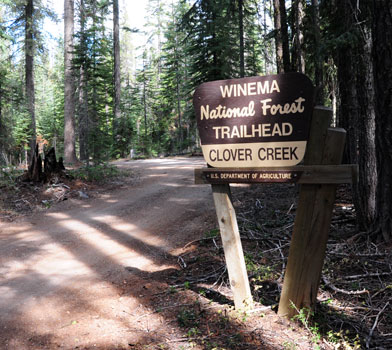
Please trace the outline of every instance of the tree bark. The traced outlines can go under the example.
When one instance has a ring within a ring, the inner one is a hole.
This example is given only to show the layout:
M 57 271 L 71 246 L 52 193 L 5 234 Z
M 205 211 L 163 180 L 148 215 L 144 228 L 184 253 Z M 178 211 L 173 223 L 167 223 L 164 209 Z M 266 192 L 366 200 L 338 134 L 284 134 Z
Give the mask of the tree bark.
M 0 158 L 3 154 L 3 139 L 4 131 L 2 112 L 3 95 L 2 82 L 2 78 L 0 75 Z M 1 163 L 1 158 L 0 160 L 0 165 Z
M 314 64 L 315 66 L 315 74 L 316 96 L 316 103 L 322 105 L 324 104 L 324 96 L 323 89 L 324 85 L 323 76 L 323 63 L 320 48 L 321 35 L 320 30 L 320 23 L 319 4 L 319 0 L 312 0 L 312 12 L 313 24 L 314 38 L 315 56 L 315 60 Z
M 80 67 L 79 96 L 78 95 L 79 103 L 79 113 L 78 117 L 79 121 L 78 125 L 79 147 L 80 160 L 84 161 L 88 160 L 89 155 L 88 146 L 88 121 L 89 117 L 88 113 L 87 96 L 87 88 L 86 83 L 87 79 L 84 64 Z
M 27 109 L 31 119 L 30 124 L 30 128 L 29 145 L 30 151 L 28 155 L 30 160 L 31 160 L 35 151 L 36 139 L 36 129 L 35 106 L 35 98 L 34 75 L 34 49 L 33 26 L 33 15 L 34 7 L 33 0 L 28 0 L 25 9 L 25 89 L 27 104 Z
M 118 0 L 113 0 L 113 35 L 114 57 L 114 111 L 113 134 L 115 138 L 115 143 L 118 138 L 118 130 L 120 122 L 121 116 L 120 104 L 121 100 L 121 81 L 120 76 L 121 72 L 120 55 L 120 48 L 119 13 L 119 4 Z
M 392 0 L 374 0 L 373 5 L 373 51 L 376 110 L 376 147 L 378 180 L 377 191 L 377 203 L 375 228 L 381 234 L 385 241 L 390 242 L 392 239 L 392 151 L 392 93 L 392 48 L 391 44 L 392 40 Z
M 352 192 L 356 213 L 358 229 L 362 231 L 371 231 L 376 213 L 376 197 L 377 175 L 375 144 L 375 123 L 373 66 L 371 54 L 371 33 L 367 19 L 371 18 L 369 9 L 366 2 L 361 3 L 361 7 L 357 8 L 357 0 L 341 0 L 336 15 L 338 24 L 336 36 L 340 36 L 344 33 L 350 33 L 357 40 L 339 46 L 336 57 L 336 61 L 338 69 L 338 78 L 340 102 L 339 107 L 339 124 L 347 130 L 347 140 L 345 154 L 345 162 L 359 164 L 359 171 L 358 182 L 353 184 Z
M 355 190 L 356 194 L 354 197 L 356 200 L 355 204 L 357 215 L 357 222 L 361 231 L 370 231 L 376 216 L 376 200 L 377 178 L 377 165 L 375 144 L 376 140 L 375 109 L 373 70 L 371 32 L 370 28 L 365 25 L 363 27 L 363 40 L 358 57 L 359 58 L 357 78 L 357 89 L 359 109 L 358 114 L 358 145 L 359 143 L 358 157 L 359 173 L 358 186 Z
M 72 66 L 73 52 L 74 17 L 74 0 L 64 0 L 64 154 L 65 162 L 72 164 L 77 162 L 75 147 L 75 91 L 74 78 Z
M 304 44 L 303 25 L 303 20 L 305 15 L 304 10 L 304 0 L 292 0 L 292 6 L 294 18 L 294 43 L 292 63 L 293 70 L 301 73 L 305 73 L 305 62 L 303 48 Z
M 274 25 L 276 34 L 275 35 L 275 40 L 276 60 L 277 72 L 278 74 L 284 72 L 283 57 L 283 46 L 282 37 L 281 26 L 280 5 L 280 0 L 274 0 L 273 4 L 274 6 Z
M 245 68 L 244 47 L 244 31 L 243 6 L 243 0 L 239 0 L 238 2 L 239 20 L 239 38 L 240 48 L 239 46 L 240 54 L 240 76 L 241 78 L 245 76 Z
M 44 172 L 42 166 L 42 159 L 39 153 L 39 149 L 38 144 L 36 144 L 28 169 L 22 177 L 22 181 L 41 182 L 49 182 L 53 174 L 64 174 L 65 168 L 61 156 L 58 162 L 56 159 L 56 153 L 53 147 L 45 154 L 44 163 Z
M 290 72 L 291 70 L 290 56 L 289 39 L 288 31 L 287 16 L 285 4 L 285 0 L 280 0 L 279 3 L 280 8 L 281 24 L 282 37 L 283 51 L 283 62 L 284 72 Z
M 274 19 L 276 35 L 275 37 L 276 49 L 277 72 L 280 73 L 288 72 L 291 70 L 290 59 L 290 55 L 288 34 L 287 17 L 285 5 L 285 0 L 274 0 Z
M 78 103 L 78 128 L 79 148 L 79 152 L 80 160 L 84 161 L 88 161 L 89 157 L 89 147 L 88 143 L 89 127 L 89 115 L 87 95 L 87 84 L 88 80 L 86 64 L 86 60 L 84 59 L 80 66 L 79 73 Z M 80 44 L 82 48 L 82 51 L 87 51 L 86 24 L 86 20 L 85 7 L 84 0 L 80 0 L 79 6 L 80 26 Z
M 44 178 L 44 176 L 42 170 L 42 159 L 39 153 L 39 151 L 38 144 L 36 144 L 34 148 L 34 149 L 26 176 L 24 177 L 24 181 L 41 182 Z
M 56 153 L 54 147 L 53 147 L 49 149 L 49 151 L 45 154 L 44 163 L 44 172 L 46 179 L 49 179 L 52 174 L 56 173 L 58 174 L 65 170 L 61 157 L 60 157 L 58 162 L 56 158 Z
M 146 83 L 146 78 L 144 78 L 143 81 L 143 94 L 142 98 L 144 115 L 144 129 L 145 127 L 144 134 L 145 138 L 144 142 L 144 146 L 146 147 L 148 131 L 147 130 L 147 93 L 146 88 L 147 90 Z M 144 74 L 146 74 L 147 64 L 146 62 L 147 58 L 147 52 L 145 51 L 143 55 L 143 70 Z M 146 150 L 147 152 L 147 147 Z

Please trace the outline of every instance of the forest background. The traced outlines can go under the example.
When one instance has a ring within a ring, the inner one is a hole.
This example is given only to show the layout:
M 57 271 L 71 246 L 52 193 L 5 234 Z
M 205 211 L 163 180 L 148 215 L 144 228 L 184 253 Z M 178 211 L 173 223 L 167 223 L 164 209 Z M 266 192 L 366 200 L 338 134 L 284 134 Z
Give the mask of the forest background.
M 27 163 L 37 141 L 42 152 L 52 146 L 70 164 L 78 162 L 97 163 L 128 156 L 147 157 L 197 151 L 199 146 L 192 101 L 193 90 L 200 84 L 207 81 L 296 71 L 307 74 L 313 81 L 317 92 L 316 103 L 332 107 L 334 114 L 333 125 L 347 129 L 347 141 L 344 162 L 359 164 L 359 179 L 352 189 L 359 229 L 375 239 L 392 240 L 392 230 L 392 45 L 392 2 L 387 0 L 215 0 L 147 0 L 145 25 L 141 31 L 135 28 L 133 14 L 125 12 L 125 7 L 116 0 L 64 0 L 64 37 L 58 38 L 56 47 L 50 47 L 45 19 L 59 20 L 50 5 L 42 0 L 0 0 L 0 164 L 3 168 Z

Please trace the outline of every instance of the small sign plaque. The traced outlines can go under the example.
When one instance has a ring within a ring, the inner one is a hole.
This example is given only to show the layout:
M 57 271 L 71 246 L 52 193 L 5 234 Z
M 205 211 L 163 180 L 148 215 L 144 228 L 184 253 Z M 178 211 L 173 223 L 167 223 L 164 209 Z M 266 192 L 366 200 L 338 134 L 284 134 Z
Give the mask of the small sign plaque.
M 305 75 L 297 73 L 290 73 L 278 75 L 263 76 L 208 82 L 201 85 L 196 89 L 193 100 L 204 158 L 211 167 L 259 167 L 290 166 L 298 164 L 303 158 L 309 133 L 313 104 L 313 87 L 311 82 Z
M 279 171 L 257 170 L 225 170 L 221 168 L 214 171 L 207 171 L 202 173 L 203 178 L 204 176 L 205 181 L 211 184 L 243 183 L 294 183 L 298 181 L 302 172 L 300 171 Z

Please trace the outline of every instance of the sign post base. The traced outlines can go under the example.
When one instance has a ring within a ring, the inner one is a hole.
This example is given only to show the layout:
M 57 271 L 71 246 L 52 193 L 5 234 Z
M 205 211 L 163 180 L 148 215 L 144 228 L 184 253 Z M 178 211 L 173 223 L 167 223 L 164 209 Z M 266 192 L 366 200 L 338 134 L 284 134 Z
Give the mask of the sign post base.
M 230 185 L 226 184 L 219 185 L 211 185 L 221 236 L 231 288 L 233 292 L 235 308 L 243 310 L 251 309 L 253 306 L 253 302 L 245 263 L 235 211 L 231 199 Z
M 332 184 L 313 185 L 305 184 L 301 186 L 297 210 L 290 247 L 289 254 L 278 312 L 280 316 L 291 318 L 300 310 L 305 308 L 308 312 L 314 309 L 323 266 L 336 192 L 336 185 Z M 346 133 L 344 129 L 328 129 L 324 145 L 318 148 L 318 153 L 322 164 L 339 164 L 342 157 Z

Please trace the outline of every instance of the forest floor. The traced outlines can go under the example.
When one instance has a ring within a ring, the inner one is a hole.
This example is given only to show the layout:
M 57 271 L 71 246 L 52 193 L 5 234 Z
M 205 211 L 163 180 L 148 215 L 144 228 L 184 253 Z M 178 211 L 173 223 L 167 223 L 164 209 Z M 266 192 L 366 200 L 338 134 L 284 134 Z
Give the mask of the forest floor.
M 195 157 L 176 157 L 163 159 L 130 161 L 122 160 L 114 163 L 127 174 L 106 182 L 60 179 L 46 185 L 20 184 L 10 186 L 0 185 L 0 349 L 10 350 L 89 349 L 203 349 L 214 350 L 237 349 L 392 349 L 392 267 L 391 246 L 373 243 L 355 230 L 355 216 L 348 186 L 340 186 L 338 190 L 316 311 L 309 319 L 302 310 L 296 320 L 288 321 L 277 316 L 276 311 L 281 289 L 295 213 L 299 187 L 289 184 L 246 186 L 233 186 L 233 200 L 240 228 L 246 263 L 256 308 L 246 315 L 234 309 L 209 185 L 193 185 L 193 168 L 203 166 L 203 159 Z

